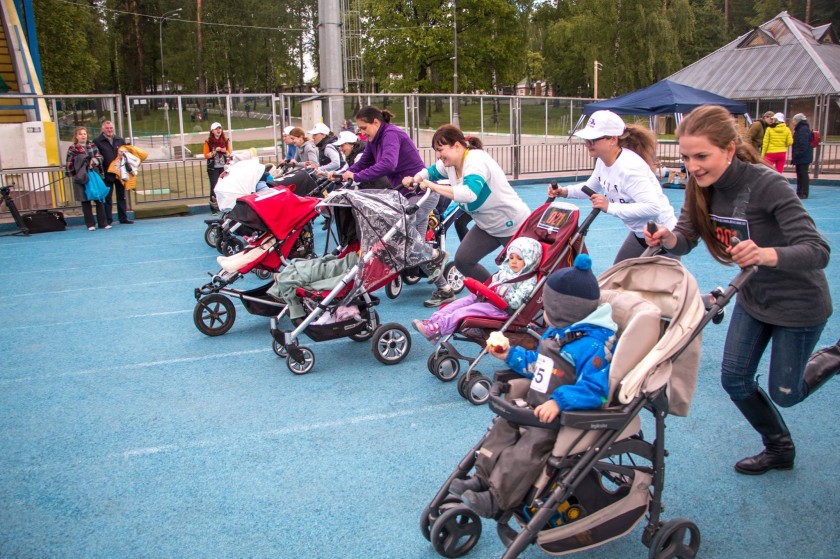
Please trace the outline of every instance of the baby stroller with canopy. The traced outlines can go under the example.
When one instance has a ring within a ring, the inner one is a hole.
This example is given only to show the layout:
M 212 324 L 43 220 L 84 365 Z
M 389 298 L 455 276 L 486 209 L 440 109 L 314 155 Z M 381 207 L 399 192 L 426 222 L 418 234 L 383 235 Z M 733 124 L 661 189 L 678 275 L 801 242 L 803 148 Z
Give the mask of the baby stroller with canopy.
M 590 225 L 601 210 L 593 209 L 584 221 L 578 225 L 580 211 L 577 206 L 567 202 L 553 201 L 535 209 L 512 238 L 527 237 L 537 239 L 542 247 L 542 259 L 536 270 L 519 278 L 520 282 L 536 274 L 537 284 L 528 301 L 517 309 L 511 311 L 507 309 L 507 303 L 486 285 L 471 278 L 466 278 L 464 283 L 471 292 L 509 313 L 509 318 L 481 317 L 466 317 L 459 322 L 454 333 L 444 336 L 428 358 L 427 365 L 429 372 L 442 381 L 449 382 L 457 378 L 461 370 L 461 361 L 466 361 L 470 366 L 457 382 L 458 393 L 473 404 L 479 405 L 487 402 L 492 380 L 474 369 L 486 353 L 486 339 L 492 331 L 503 331 L 514 344 L 530 348 L 535 348 L 545 327 L 542 321 L 542 289 L 549 275 L 554 271 L 571 265 L 577 255 L 586 251 L 584 240 Z M 479 345 L 482 351 L 474 358 L 463 354 L 454 345 L 454 341 L 468 341 Z M 504 260 L 507 246 L 495 260 L 499 264 Z
M 231 328 L 235 320 L 235 308 L 230 298 L 239 299 L 249 313 L 267 317 L 275 315 L 285 306 L 266 295 L 273 281 L 251 290 L 238 290 L 230 286 L 251 271 L 263 271 L 269 276 L 280 269 L 289 259 L 309 256 L 313 253 L 311 230 L 311 221 L 318 215 L 315 208 L 319 201 L 315 198 L 298 196 L 283 186 L 269 189 L 237 199 L 228 217 L 249 231 L 258 232 L 243 250 L 233 255 L 217 259 L 222 266 L 221 270 L 211 275 L 212 279 L 194 292 L 197 301 L 193 316 L 196 327 L 203 333 L 209 336 L 223 335 Z
M 281 330 L 278 325 L 286 309 L 270 321 L 274 351 L 285 360 L 290 371 L 301 376 L 314 368 L 314 352 L 298 342 L 303 333 L 315 342 L 347 337 L 355 341 L 372 340 L 372 351 L 377 360 L 388 365 L 399 363 L 408 355 L 411 347 L 411 336 L 405 327 L 397 323 L 380 324 L 379 316 L 374 307 L 380 302 L 372 293 L 388 284 L 405 269 L 418 266 L 432 259 L 432 247 L 420 238 L 408 217 L 418 211 L 418 205 L 407 201 L 401 194 L 392 190 L 344 190 L 331 191 L 318 205 L 318 210 L 329 214 L 335 220 L 341 244 L 347 246 L 358 240 L 360 260 L 342 276 L 333 289 L 327 292 L 317 292 L 302 286 L 295 291 L 308 314 L 290 331 Z
M 610 367 L 608 404 L 600 409 L 561 412 L 553 423 L 541 424 L 525 400 L 531 381 L 506 370 L 497 373 L 488 405 L 498 416 L 522 428 L 550 429 L 558 432 L 550 454 L 521 504 L 497 513 L 497 533 L 506 547 L 504 559 L 515 558 L 534 542 L 546 553 L 560 555 L 592 548 L 629 533 L 647 514 L 648 520 L 641 537 L 651 559 L 695 558 L 700 542 L 699 528 L 687 518 L 662 522 L 665 448 L 665 420 L 668 414 L 687 416 L 697 379 L 702 329 L 730 300 L 755 269 L 742 270 L 706 313 L 695 280 L 680 263 L 665 257 L 643 257 L 618 263 L 598 277 L 603 301 L 611 304 L 618 337 Z M 448 558 L 465 555 L 477 542 L 481 533 L 481 518 L 448 491 L 454 479 L 464 479 L 475 464 L 484 436 L 460 462 L 421 515 L 421 531 L 438 553 Z M 642 409 L 652 412 L 656 429 L 652 440 L 645 439 L 639 427 Z

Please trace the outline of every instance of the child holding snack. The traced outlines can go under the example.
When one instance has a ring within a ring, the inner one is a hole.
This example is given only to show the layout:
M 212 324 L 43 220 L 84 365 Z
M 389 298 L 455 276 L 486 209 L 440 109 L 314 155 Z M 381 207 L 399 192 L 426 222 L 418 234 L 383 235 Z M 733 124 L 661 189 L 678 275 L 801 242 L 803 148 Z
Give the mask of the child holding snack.
M 538 240 L 522 237 L 512 241 L 507 248 L 505 260 L 491 279 L 490 287 L 507 302 L 510 309 L 516 309 L 526 302 L 536 286 L 537 280 L 533 276 L 517 282 L 517 279 L 534 270 L 540 263 L 542 256 L 542 248 Z M 472 293 L 443 307 L 426 320 L 414 320 L 411 325 L 428 340 L 434 343 L 443 336 L 454 332 L 459 321 L 468 316 L 477 316 L 507 318 L 507 313 L 489 302 L 480 300 Z
M 535 352 L 516 346 L 510 347 L 507 339 L 497 333 L 492 334 L 488 340 L 488 352 L 504 361 L 515 372 L 532 380 L 526 400 L 542 423 L 551 423 L 562 410 L 597 409 L 606 403 L 609 387 L 609 369 L 617 326 L 612 320 L 612 310 L 609 304 L 598 305 L 601 291 L 591 269 L 591 258 L 583 253 L 574 260 L 574 267 L 561 269 L 550 276 L 543 290 L 544 315 L 549 326 Z M 555 430 L 519 426 L 500 418 L 493 426 L 479 451 L 473 477 L 454 480 L 449 488 L 452 493 L 461 496 L 463 502 L 477 514 L 489 518 L 520 504 L 547 461 L 557 435 Z

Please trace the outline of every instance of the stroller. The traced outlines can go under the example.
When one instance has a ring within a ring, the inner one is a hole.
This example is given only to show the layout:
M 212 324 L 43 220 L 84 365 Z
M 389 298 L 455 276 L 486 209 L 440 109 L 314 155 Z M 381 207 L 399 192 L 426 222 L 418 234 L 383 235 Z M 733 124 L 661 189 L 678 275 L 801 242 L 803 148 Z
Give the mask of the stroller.
M 204 235 L 205 242 L 210 246 L 217 249 L 221 255 L 230 256 L 244 249 L 247 243 L 242 237 L 262 233 L 241 225 L 230 213 L 234 207 L 237 199 L 269 187 L 285 187 L 299 196 L 309 196 L 317 190 L 316 182 L 304 171 L 294 171 L 274 179 L 266 166 L 255 159 L 244 159 L 231 164 L 226 174 L 219 181 L 215 189 L 217 205 L 221 214 L 219 218 L 203 220 L 207 226 Z M 266 185 L 261 189 L 257 186 L 264 180 Z M 264 274 L 260 279 L 267 279 Z
M 492 380 L 474 369 L 486 352 L 486 340 L 490 333 L 497 330 L 506 333 L 514 344 L 530 348 L 535 348 L 545 327 L 541 321 L 542 289 L 549 275 L 556 270 L 570 265 L 578 254 L 585 251 L 584 239 L 591 224 L 601 210 L 594 209 L 578 227 L 579 211 L 577 206 L 566 202 L 552 201 L 535 210 L 520 227 L 514 238 L 525 236 L 541 241 L 543 255 L 539 266 L 533 273 L 537 275 L 537 284 L 529 300 L 515 311 L 509 311 L 509 318 L 467 317 L 460 321 L 455 332 L 443 337 L 426 362 L 429 372 L 442 381 L 447 382 L 454 380 L 460 373 L 462 361 L 466 361 L 470 366 L 457 382 L 457 388 L 460 395 L 475 405 L 487 403 Z M 485 285 L 468 277 L 464 283 L 470 291 L 505 311 L 506 302 Z M 453 341 L 466 341 L 478 344 L 482 349 L 475 359 L 463 354 L 454 346 Z M 506 247 L 495 260 L 499 264 L 504 260 Z
M 651 559 L 694 558 L 700 545 L 699 528 L 688 519 L 661 522 L 665 451 L 665 419 L 668 413 L 686 417 L 696 384 L 702 328 L 725 306 L 756 268 L 744 269 L 706 312 L 695 281 L 680 263 L 667 257 L 642 257 L 618 263 L 599 277 L 603 302 L 610 302 L 619 330 L 610 370 L 608 406 L 593 410 L 563 411 L 554 422 L 542 425 L 524 399 L 531 381 L 506 370 L 497 373 L 488 405 L 497 415 L 515 424 L 558 431 L 555 444 L 542 470 L 521 504 L 498 514 L 497 532 L 506 548 L 504 559 L 515 558 L 534 542 L 546 553 L 557 555 L 593 548 L 629 533 L 647 514 L 648 522 L 641 537 Z M 484 437 L 462 460 L 421 515 L 421 531 L 438 553 L 448 558 L 464 555 L 478 542 L 482 520 L 448 491 L 453 480 L 466 477 L 474 465 Z M 640 432 L 640 412 L 648 410 L 654 415 L 655 435 L 650 442 Z M 510 523 L 510 519 L 520 526 L 518 532 Z
M 251 290 L 238 290 L 230 286 L 249 272 L 260 271 L 266 273 L 262 279 L 267 279 L 291 258 L 312 256 L 313 248 L 311 222 L 317 215 L 315 208 L 319 200 L 315 198 L 296 196 L 289 188 L 279 187 L 238 198 L 228 217 L 246 230 L 256 232 L 252 241 L 239 252 L 227 257 L 218 257 L 224 267 L 215 274 L 211 274 L 212 279 L 194 292 L 197 301 L 193 315 L 195 326 L 203 333 L 209 336 L 223 335 L 231 328 L 235 320 L 235 308 L 230 297 L 240 299 L 249 313 L 264 316 L 275 316 L 284 305 L 266 295 L 273 281 Z
M 411 336 L 405 327 L 397 323 L 380 324 L 379 317 L 374 308 L 380 301 L 372 293 L 388 284 L 405 269 L 427 262 L 432 259 L 432 248 L 418 236 L 408 217 L 418 211 L 418 205 L 409 202 L 394 190 L 344 190 L 331 191 L 318 205 L 318 209 L 330 214 L 335 221 L 342 245 L 351 246 L 357 240 L 361 256 L 358 262 L 343 275 L 333 289 L 327 292 L 319 292 L 300 287 L 296 292 L 308 314 L 288 332 L 278 328 L 279 321 L 286 314 L 287 308 L 270 321 L 274 350 L 286 363 L 292 374 L 304 375 L 314 368 L 314 351 L 299 344 L 299 338 L 304 333 L 314 342 L 348 337 L 355 341 L 372 340 L 372 351 L 377 360 L 388 365 L 399 363 L 408 355 L 411 347 Z M 352 317 L 341 318 L 349 309 Z

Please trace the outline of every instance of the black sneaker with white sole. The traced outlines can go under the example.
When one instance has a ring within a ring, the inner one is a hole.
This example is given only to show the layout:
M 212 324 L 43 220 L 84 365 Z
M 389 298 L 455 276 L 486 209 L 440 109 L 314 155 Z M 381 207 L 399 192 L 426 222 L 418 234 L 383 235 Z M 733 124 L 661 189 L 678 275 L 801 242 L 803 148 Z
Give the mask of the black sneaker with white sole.
M 430 299 L 426 300 L 424 303 L 424 307 L 438 307 L 443 304 L 450 303 L 456 300 L 456 295 L 450 287 L 445 289 L 438 289 L 434 291 Z
M 438 280 L 443 272 L 444 266 L 448 258 L 448 254 L 446 251 L 438 250 L 438 255 L 431 260 L 426 266 L 426 272 L 428 276 L 428 283 L 433 283 Z

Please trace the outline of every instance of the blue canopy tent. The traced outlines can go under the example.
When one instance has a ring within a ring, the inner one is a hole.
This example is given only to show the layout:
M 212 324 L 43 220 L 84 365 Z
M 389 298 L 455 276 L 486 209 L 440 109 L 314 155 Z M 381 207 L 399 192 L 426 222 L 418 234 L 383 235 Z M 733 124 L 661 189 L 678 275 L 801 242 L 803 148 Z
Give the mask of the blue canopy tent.
M 662 114 L 674 114 L 678 124 L 681 119 L 682 115 L 701 105 L 711 104 L 723 106 L 733 114 L 746 114 L 748 110 L 746 104 L 703 90 L 687 86 L 667 80 L 662 80 L 648 87 L 611 99 L 589 103 L 583 107 L 583 113 L 572 132 L 578 128 L 586 117 L 599 110 L 608 110 L 621 115 L 643 115 L 651 117 Z M 650 128 L 655 129 L 652 122 Z

